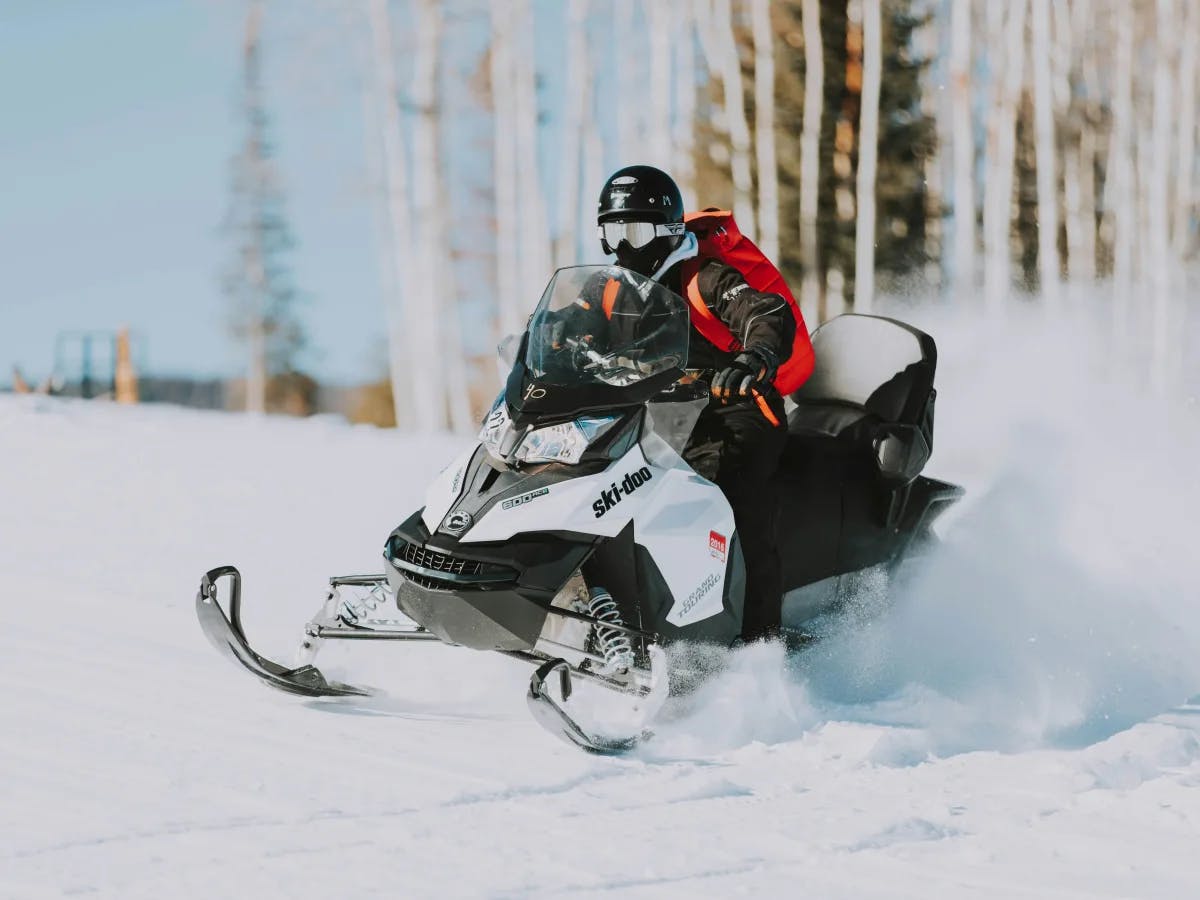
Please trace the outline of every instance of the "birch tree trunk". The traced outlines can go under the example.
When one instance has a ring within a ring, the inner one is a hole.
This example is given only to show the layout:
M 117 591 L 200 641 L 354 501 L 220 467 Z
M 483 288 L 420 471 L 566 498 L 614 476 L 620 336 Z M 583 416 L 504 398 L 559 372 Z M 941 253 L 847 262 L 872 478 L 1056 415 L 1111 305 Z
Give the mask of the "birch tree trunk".
M 646 146 L 648 153 L 648 164 L 670 172 L 672 159 L 671 100 L 671 78 L 672 44 L 678 37 L 672 29 L 673 11 L 670 4 L 652 3 L 644 7 L 647 20 L 646 29 L 649 45 L 649 82 L 641 88 L 649 93 L 649 117 Z
M 386 188 L 386 172 L 381 137 L 382 133 L 379 111 L 378 91 L 371 78 L 363 83 L 362 99 L 364 128 L 363 136 L 368 184 L 373 201 L 371 205 L 382 301 L 387 338 L 386 346 L 389 352 L 389 383 L 393 390 L 392 405 L 395 426 L 408 420 L 407 409 L 401 409 L 407 399 L 407 394 L 398 396 L 392 370 L 396 360 L 392 353 L 393 344 L 403 332 L 403 324 L 400 312 L 399 284 L 388 212 L 388 192 Z
M 593 75 L 585 79 L 585 87 L 582 104 L 584 110 L 582 142 L 583 155 L 582 159 L 583 173 L 582 182 L 579 189 L 581 201 L 577 219 L 580 238 L 575 249 L 584 251 L 582 259 L 595 259 L 601 251 L 596 233 L 596 199 L 605 175 L 604 142 L 600 133 L 595 72 L 604 64 L 602 57 L 597 56 L 586 70 Z
M 427 375 L 417 389 L 429 395 L 436 406 L 438 430 L 448 426 L 461 433 L 472 429 L 469 389 L 460 324 L 460 306 L 447 218 L 448 198 L 441 162 L 442 156 L 441 127 L 449 112 L 440 107 L 439 94 L 443 32 L 441 5 L 437 0 L 418 0 L 416 7 L 416 49 L 411 97 L 415 113 L 413 132 L 414 218 L 420 224 L 414 271 L 419 272 L 417 288 L 439 306 L 437 311 L 428 306 L 422 338 L 430 342 L 424 348 L 425 358 L 417 363 Z
M 1015 151 L 1015 125 L 1024 65 L 1024 31 L 1027 0 L 1017 0 L 1007 5 L 1007 15 L 1003 25 L 1003 35 L 992 33 L 988 40 L 1002 48 L 997 68 L 1001 80 L 997 87 L 997 96 L 989 120 L 989 173 L 985 187 L 984 227 L 985 247 L 985 293 L 987 308 L 993 316 L 1002 313 L 1010 287 L 1011 256 L 1010 237 Z M 989 4 L 989 13 L 1001 4 Z
M 392 258 L 395 272 L 402 273 L 410 269 L 412 240 L 406 154 L 401 133 L 391 27 L 385 0 L 367 0 L 368 24 L 372 34 L 372 57 L 383 149 L 383 163 Z M 413 337 L 420 330 L 418 300 L 411 296 L 405 296 L 398 278 L 396 298 L 400 307 L 390 306 L 387 317 L 389 332 L 388 346 L 390 375 L 397 428 L 410 424 L 422 428 L 431 428 L 434 414 L 430 404 L 411 392 L 410 365 Z M 411 420 L 404 414 L 410 408 L 412 412 Z
M 438 319 L 441 325 L 442 346 L 446 362 L 443 370 L 446 374 L 445 385 L 450 428 L 456 433 L 469 434 L 477 424 L 471 405 L 471 379 L 462 337 L 461 306 L 457 292 L 451 295 L 450 306 Z M 453 264 L 449 245 L 446 218 L 442 215 L 438 224 L 442 235 L 442 244 L 446 251 L 444 265 L 448 272 Z M 447 197 L 443 183 L 442 190 L 443 201 Z
M 1082 262 L 1074 257 L 1080 250 L 1082 223 L 1082 126 L 1086 121 L 1086 105 L 1093 98 L 1087 97 L 1077 103 L 1073 101 L 1072 85 L 1081 81 L 1077 76 L 1088 47 L 1088 35 L 1086 31 L 1078 35 L 1072 34 L 1075 22 L 1068 0 L 1051 0 L 1051 16 L 1050 65 L 1053 83 L 1053 115 L 1058 127 L 1058 140 L 1061 146 L 1062 198 L 1061 220 L 1064 239 L 1064 249 L 1060 262 L 1059 281 L 1066 280 L 1061 293 L 1069 299 L 1071 278 L 1078 274 Z M 1076 6 L 1086 6 L 1089 0 L 1075 0 Z
M 1180 36 L 1179 85 L 1179 115 L 1177 143 L 1176 175 L 1174 189 L 1175 200 L 1172 260 L 1176 278 L 1172 286 L 1177 305 L 1175 325 L 1181 325 L 1180 318 L 1189 315 L 1182 303 L 1192 303 L 1193 285 L 1189 283 L 1188 255 L 1191 248 L 1191 221 L 1195 202 L 1196 134 L 1196 88 L 1198 72 L 1197 42 L 1200 38 L 1200 0 L 1184 0 L 1178 32 Z M 1178 337 L 1172 346 L 1169 360 L 1171 377 L 1178 379 L 1183 373 L 1187 347 L 1184 339 Z
M 756 122 L 755 139 L 758 180 L 758 201 L 759 245 L 768 258 L 777 262 L 779 257 L 779 200 L 775 126 L 775 81 L 774 40 L 769 0 L 753 0 L 752 19 L 755 65 L 754 69 Z
M 1108 204 L 1113 235 L 1114 335 L 1118 342 L 1123 341 L 1129 326 L 1130 296 L 1132 278 L 1134 230 L 1137 226 L 1135 183 L 1133 170 L 1132 141 L 1134 126 L 1132 99 L 1133 83 L 1133 18 L 1129 3 L 1118 0 L 1114 3 L 1115 11 L 1114 31 L 1116 36 L 1112 142 L 1109 153 L 1107 185 L 1111 185 L 1112 199 Z
M 1180 23 L 1179 103 L 1173 232 L 1173 254 L 1177 262 L 1183 260 L 1188 250 L 1189 227 L 1195 195 L 1194 174 L 1196 163 L 1196 114 L 1197 42 L 1200 38 L 1200 4 L 1195 0 L 1185 0 Z
M 563 104 L 563 128 L 561 150 L 559 154 L 558 223 L 559 232 L 555 245 L 555 266 L 560 267 L 574 264 L 577 251 L 580 201 L 581 147 L 591 72 L 588 56 L 586 34 L 587 0 L 570 0 L 567 13 L 566 49 L 569 62 Z
M 946 239 L 946 202 L 952 181 L 949 177 L 951 157 L 943 151 L 952 146 L 950 105 L 952 93 L 941 83 L 933 90 L 922 90 L 919 108 L 921 114 L 933 122 L 934 147 L 925 155 L 921 167 L 925 183 L 922 201 L 925 223 L 922 252 L 925 258 L 921 276 L 931 290 L 944 294 L 949 285 L 945 276 L 953 267 L 949 258 L 950 244 Z M 926 22 L 914 28 L 911 39 L 913 51 L 919 59 L 930 60 L 941 54 L 944 29 L 931 15 Z
M 1084 87 L 1089 99 L 1083 110 L 1079 148 L 1080 225 L 1078 247 L 1078 255 L 1071 258 L 1071 270 L 1086 282 L 1094 281 L 1099 271 L 1098 252 L 1098 189 L 1096 170 L 1101 152 L 1098 130 L 1100 115 L 1099 104 L 1102 88 L 1096 53 L 1089 47 L 1084 47 L 1081 68 Z M 1091 25 L 1093 17 L 1092 0 L 1078 0 L 1083 12 L 1082 22 Z M 1088 26 L 1080 25 L 1079 34 L 1090 34 Z
M 1078 142 L 1065 146 L 1063 156 L 1065 217 L 1064 222 L 1067 241 L 1069 274 L 1071 279 L 1090 281 L 1092 276 L 1086 261 L 1089 257 L 1084 244 L 1087 233 L 1086 217 L 1083 212 L 1084 146 L 1088 139 L 1082 130 Z
M 1080 227 L 1078 231 L 1079 238 L 1076 253 L 1070 260 L 1071 268 L 1084 283 L 1095 281 L 1097 273 L 1097 188 L 1095 172 L 1099 150 L 1096 127 L 1089 109 L 1086 113 L 1080 136 L 1079 151 L 1079 211 Z
M 517 155 L 517 188 L 520 206 L 519 229 L 520 238 L 518 295 L 523 313 L 532 308 L 533 301 L 550 275 L 551 257 L 537 141 L 538 107 L 534 69 L 534 21 L 529 0 L 515 0 L 509 7 L 509 14 L 515 22 L 515 34 L 520 38 L 514 45 L 516 69 L 513 85 L 515 100 Z
M 618 168 L 633 164 L 633 158 L 643 147 L 641 104 L 647 88 L 646 80 L 638 76 L 644 73 L 645 56 L 633 45 L 639 34 L 634 25 L 634 0 L 616 0 L 613 4 L 615 41 L 621 49 L 616 52 L 612 62 L 616 67 L 616 79 L 618 103 L 616 129 L 618 145 Z
M 713 5 L 716 0 L 696 0 L 690 7 L 695 21 L 696 31 L 710 76 L 720 79 L 722 71 L 720 39 L 718 35 L 719 26 L 715 19 L 716 15 Z
M 1095 280 L 1097 239 L 1095 167 L 1098 153 L 1094 109 L 1101 92 L 1094 51 L 1097 41 L 1092 0 L 1075 0 L 1070 10 L 1061 10 L 1056 0 L 1057 19 L 1064 36 L 1064 43 L 1071 41 L 1065 52 L 1069 56 L 1072 76 L 1078 79 L 1083 100 L 1073 101 L 1070 80 L 1066 87 L 1067 98 L 1065 104 L 1077 129 L 1077 142 L 1066 145 L 1063 156 L 1064 176 L 1065 227 L 1067 246 L 1067 267 L 1070 281 L 1087 284 Z
M 1051 75 L 1050 0 L 1032 0 L 1031 29 L 1033 64 L 1038 233 L 1038 269 L 1042 296 L 1051 310 L 1059 306 L 1059 259 L 1057 246 L 1058 228 L 1058 197 L 1056 163 L 1055 114 Z
M 1169 212 L 1171 207 L 1168 199 L 1173 108 L 1172 62 L 1174 54 L 1177 19 L 1175 0 L 1156 0 L 1156 32 L 1157 42 L 1154 80 L 1153 131 L 1148 199 L 1149 224 L 1148 235 L 1148 259 L 1154 293 L 1153 311 L 1151 384 L 1160 395 L 1166 392 L 1169 379 L 1172 268 L 1170 254 Z
M 882 70 L 882 25 L 880 0 L 862 0 L 863 32 L 863 84 L 860 123 L 859 154 L 856 191 L 857 202 L 854 309 L 860 313 L 870 313 L 873 307 L 874 291 L 876 201 L 875 194 L 879 128 L 879 108 Z
M 441 430 L 447 426 L 448 399 L 452 407 L 466 399 L 447 389 L 452 381 L 465 393 L 461 371 L 463 350 L 449 346 L 449 335 L 459 329 L 445 326 L 458 316 L 458 305 L 445 221 L 438 141 L 439 118 L 437 80 L 442 21 L 437 0 L 417 0 L 415 29 L 416 47 L 411 95 L 415 116 L 412 132 L 413 168 L 413 220 L 421 224 L 416 237 L 416 252 L 410 264 L 416 285 L 409 303 L 419 294 L 424 304 L 409 371 L 421 403 L 428 402 L 432 407 L 431 420 L 423 427 Z M 438 303 L 439 311 L 435 312 L 432 302 Z
M 954 195 L 953 205 L 954 225 L 954 267 L 956 291 L 963 300 L 975 287 L 976 214 L 975 199 L 975 141 L 971 108 L 971 14 L 972 0 L 952 0 L 950 67 Z
M 537 139 L 538 107 L 534 69 L 534 21 L 529 0 L 517 0 L 510 4 L 509 14 L 514 20 L 516 34 L 520 39 L 514 45 L 516 68 L 514 83 L 517 151 L 517 187 L 520 204 L 520 276 L 518 284 L 519 300 L 523 312 L 531 310 L 534 301 L 551 273 L 551 256 Z
M 591 240 L 580 242 L 587 250 L 582 259 L 596 258 L 601 251 L 596 233 L 596 198 L 601 188 L 602 181 L 605 176 L 604 165 L 604 146 L 597 123 L 596 114 L 585 116 L 585 128 L 583 140 L 583 169 L 585 174 L 581 195 L 584 201 L 581 206 L 579 219 L 580 235 Z M 594 111 L 595 101 L 595 87 L 589 84 L 586 108 Z
M 518 243 L 517 236 L 519 217 L 517 206 L 516 115 L 514 101 L 513 22 L 507 0 L 491 0 L 492 42 L 490 61 L 491 96 L 493 109 L 493 167 L 496 270 L 500 333 L 498 339 L 519 331 L 523 320 L 518 290 Z
M 672 133 L 673 172 L 687 208 L 698 208 L 695 193 L 695 130 L 697 81 L 695 66 L 696 40 L 694 15 L 689 4 L 675 4 L 672 9 L 676 18 L 673 25 L 674 77 L 675 116 Z
M 817 236 L 820 178 L 820 160 L 819 145 L 824 93 L 824 50 L 820 24 L 820 0 L 802 0 L 802 22 L 805 59 L 805 91 L 801 139 L 800 210 L 800 250 L 803 275 L 801 294 L 802 312 L 808 322 L 817 323 L 821 285 L 818 264 L 818 241 Z
M 751 139 L 745 111 L 743 79 L 739 53 L 733 28 L 733 12 L 730 0 L 715 0 L 714 10 L 715 26 L 722 77 L 724 110 L 729 130 L 731 147 L 731 170 L 734 193 L 734 215 L 741 231 L 753 240 L 757 237 L 752 197 L 753 186 L 750 161 Z

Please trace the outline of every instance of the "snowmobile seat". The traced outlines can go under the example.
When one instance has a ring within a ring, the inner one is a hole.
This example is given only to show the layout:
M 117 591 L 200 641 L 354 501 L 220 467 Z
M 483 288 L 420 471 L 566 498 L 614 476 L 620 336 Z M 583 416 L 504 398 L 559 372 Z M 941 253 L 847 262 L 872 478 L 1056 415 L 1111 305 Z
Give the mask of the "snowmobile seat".
M 781 499 L 776 527 L 787 542 L 806 549 L 806 553 L 784 555 L 784 577 L 789 588 L 881 563 L 896 554 L 897 529 L 904 520 L 911 496 L 922 494 L 920 473 L 931 455 L 936 347 L 931 337 L 901 322 L 875 316 L 848 314 L 830 320 L 811 334 L 817 362 L 811 378 L 789 398 L 794 405 L 788 416 L 788 438 L 775 480 L 776 493 Z
M 796 405 L 788 417 L 789 442 L 825 452 L 842 452 L 852 455 L 870 454 L 879 477 L 891 487 L 907 485 L 921 472 L 932 451 L 936 343 L 930 336 L 902 322 L 878 316 L 847 314 L 836 317 L 815 330 L 811 336 L 817 361 L 811 378 L 790 397 Z

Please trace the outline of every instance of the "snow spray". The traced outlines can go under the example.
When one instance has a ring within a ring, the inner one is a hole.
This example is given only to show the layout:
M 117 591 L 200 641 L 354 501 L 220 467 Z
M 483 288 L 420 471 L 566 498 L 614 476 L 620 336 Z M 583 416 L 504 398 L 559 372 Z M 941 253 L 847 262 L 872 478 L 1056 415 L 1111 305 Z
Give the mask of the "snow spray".
M 822 639 L 798 657 L 787 658 L 781 648 L 751 647 L 735 655 L 679 728 L 704 747 L 727 748 L 748 740 L 787 741 L 833 721 L 891 726 L 875 757 L 891 764 L 977 749 L 1014 750 L 1093 743 L 1200 694 L 1200 593 L 1193 579 L 1200 497 L 1200 411 L 1184 389 L 1170 395 L 1152 392 L 1145 357 L 1133 341 L 1113 342 L 1104 305 L 1082 303 L 1053 317 L 1033 310 L 1014 311 L 1002 322 L 981 322 L 931 307 L 897 310 L 892 314 L 932 333 L 939 345 L 938 402 L 934 457 L 926 468 L 929 475 L 964 485 L 968 496 L 938 525 L 944 545 L 901 579 L 885 585 L 881 576 L 864 576 L 846 613 L 825 623 Z M 712 726 L 713 708 L 721 710 L 719 728 Z

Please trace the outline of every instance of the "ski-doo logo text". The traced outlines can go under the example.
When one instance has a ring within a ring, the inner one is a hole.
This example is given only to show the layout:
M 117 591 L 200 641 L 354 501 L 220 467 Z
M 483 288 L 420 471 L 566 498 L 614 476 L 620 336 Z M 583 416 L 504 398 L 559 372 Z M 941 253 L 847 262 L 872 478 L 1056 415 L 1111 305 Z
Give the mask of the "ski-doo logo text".
M 593 502 L 592 507 L 596 518 L 602 517 L 625 497 L 631 494 L 653 478 L 651 471 L 648 467 L 643 467 L 626 475 L 620 483 L 614 481 L 611 485 L 610 489 L 601 491 L 600 498 Z
M 688 597 L 684 603 L 681 610 L 681 615 L 687 615 L 712 589 L 721 580 L 717 574 L 710 574 Z

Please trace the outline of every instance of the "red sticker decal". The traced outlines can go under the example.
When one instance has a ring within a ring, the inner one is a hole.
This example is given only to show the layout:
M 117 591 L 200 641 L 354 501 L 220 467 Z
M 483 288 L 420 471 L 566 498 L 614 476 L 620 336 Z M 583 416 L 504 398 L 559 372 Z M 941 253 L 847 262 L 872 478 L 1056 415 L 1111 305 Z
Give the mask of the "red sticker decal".
M 727 541 L 725 536 L 715 531 L 710 531 L 709 544 L 710 553 L 713 557 L 722 561 L 726 561 Z

